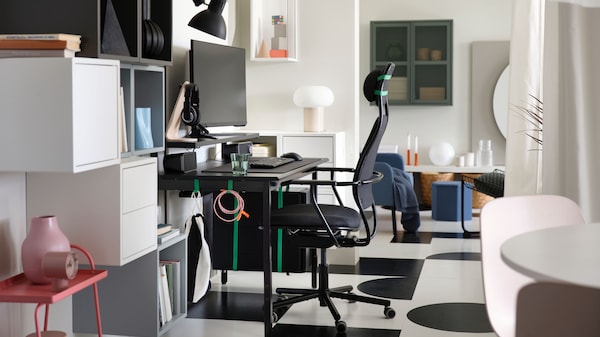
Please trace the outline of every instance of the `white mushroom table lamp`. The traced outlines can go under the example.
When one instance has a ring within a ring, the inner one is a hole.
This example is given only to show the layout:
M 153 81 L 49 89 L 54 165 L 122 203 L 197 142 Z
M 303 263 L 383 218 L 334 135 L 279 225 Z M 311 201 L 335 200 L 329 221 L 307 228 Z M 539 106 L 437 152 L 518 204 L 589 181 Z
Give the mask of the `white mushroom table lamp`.
M 293 99 L 295 105 L 304 108 L 304 131 L 309 132 L 318 132 L 325 131 L 324 114 L 324 107 L 329 106 L 334 102 L 334 96 L 332 91 L 328 87 L 322 86 L 305 86 L 299 88 L 294 92 Z

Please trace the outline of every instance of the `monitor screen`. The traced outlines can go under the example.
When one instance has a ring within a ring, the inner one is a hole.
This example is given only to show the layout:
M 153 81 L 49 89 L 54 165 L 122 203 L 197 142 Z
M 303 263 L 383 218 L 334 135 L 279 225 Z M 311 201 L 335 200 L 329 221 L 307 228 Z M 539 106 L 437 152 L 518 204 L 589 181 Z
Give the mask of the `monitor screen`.
M 190 81 L 198 86 L 200 123 L 203 127 L 227 126 L 245 126 L 247 122 L 246 107 L 246 94 L 245 49 L 200 41 L 192 40 L 190 55 Z

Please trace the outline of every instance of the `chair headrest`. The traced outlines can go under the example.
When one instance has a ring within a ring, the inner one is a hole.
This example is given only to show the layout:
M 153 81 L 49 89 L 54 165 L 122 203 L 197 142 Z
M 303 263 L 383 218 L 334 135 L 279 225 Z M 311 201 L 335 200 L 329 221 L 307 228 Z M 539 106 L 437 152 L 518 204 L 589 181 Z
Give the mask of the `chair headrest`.
M 387 67 L 380 69 L 376 69 L 370 72 L 365 79 L 363 87 L 363 93 L 366 99 L 370 102 L 375 102 L 378 95 L 387 94 L 387 82 L 392 76 L 395 66 L 393 63 L 388 63 Z
M 368 74 L 364 82 L 363 89 L 363 93 L 366 99 L 370 102 L 374 102 L 376 98 L 375 92 L 377 87 L 378 77 L 382 74 L 382 70 L 379 69 L 375 69 Z

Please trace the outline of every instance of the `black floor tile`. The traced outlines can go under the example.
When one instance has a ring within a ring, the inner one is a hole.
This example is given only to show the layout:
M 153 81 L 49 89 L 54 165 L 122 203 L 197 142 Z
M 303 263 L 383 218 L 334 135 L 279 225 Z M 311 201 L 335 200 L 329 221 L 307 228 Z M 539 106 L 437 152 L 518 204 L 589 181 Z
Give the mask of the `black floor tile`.
M 474 303 L 439 303 L 416 308 L 408 312 L 407 316 L 409 320 L 420 325 L 439 330 L 470 333 L 480 333 L 493 332 L 484 304 Z
M 456 252 L 454 253 L 443 253 L 431 255 L 426 258 L 426 259 L 449 260 L 460 260 L 477 261 L 481 261 L 481 253 L 469 252 Z
M 209 291 L 199 302 L 188 306 L 188 318 L 223 319 L 231 320 L 254 321 L 263 321 L 263 295 L 254 293 L 225 292 L 213 291 Z
M 377 258 L 360 258 L 358 264 L 354 266 L 342 265 L 329 265 L 329 273 L 346 274 L 374 275 L 389 276 L 407 276 L 418 277 L 423 266 L 424 260 L 414 259 L 399 259 Z
M 407 278 L 389 278 L 377 279 L 364 282 L 358 285 L 357 288 L 361 291 L 369 295 L 380 297 L 393 299 L 412 300 L 413 295 L 419 278 L 409 277 Z

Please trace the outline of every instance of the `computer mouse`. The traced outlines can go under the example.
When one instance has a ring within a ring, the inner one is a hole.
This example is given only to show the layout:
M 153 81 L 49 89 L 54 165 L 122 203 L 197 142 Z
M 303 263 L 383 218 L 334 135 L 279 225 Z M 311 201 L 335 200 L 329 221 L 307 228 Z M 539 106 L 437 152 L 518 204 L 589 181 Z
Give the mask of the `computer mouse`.
M 290 158 L 295 160 L 296 161 L 301 161 L 303 159 L 302 156 L 297 153 L 293 152 L 289 152 L 281 155 L 282 158 Z

